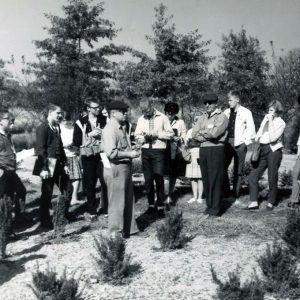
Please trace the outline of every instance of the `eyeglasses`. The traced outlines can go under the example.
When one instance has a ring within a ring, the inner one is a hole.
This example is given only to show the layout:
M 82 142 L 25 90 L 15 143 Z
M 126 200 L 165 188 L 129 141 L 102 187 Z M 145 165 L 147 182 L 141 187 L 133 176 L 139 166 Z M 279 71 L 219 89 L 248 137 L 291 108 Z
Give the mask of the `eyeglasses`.
M 100 106 L 97 106 L 93 107 L 89 106 L 89 108 L 94 109 L 100 109 Z
M 213 102 L 204 102 L 205 107 L 206 106 L 216 104 Z
M 10 121 L 10 123 L 14 123 L 15 120 L 8 117 L 4 117 L 0 119 L 2 119 L 2 120 L 6 119 Z

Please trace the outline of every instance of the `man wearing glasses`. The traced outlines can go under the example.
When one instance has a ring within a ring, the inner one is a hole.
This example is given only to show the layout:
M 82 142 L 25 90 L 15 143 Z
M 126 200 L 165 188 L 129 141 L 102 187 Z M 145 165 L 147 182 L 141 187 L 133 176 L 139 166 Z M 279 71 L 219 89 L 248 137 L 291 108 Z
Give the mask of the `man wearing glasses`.
M 218 216 L 221 211 L 222 187 L 223 183 L 225 164 L 225 149 L 224 145 L 227 133 L 228 119 L 224 113 L 217 107 L 218 97 L 215 93 L 206 93 L 203 98 L 203 102 L 207 111 L 199 117 L 192 131 L 192 138 L 200 142 L 200 165 L 203 181 L 204 191 L 207 207 L 204 213 L 213 216 Z
M 96 192 L 96 187 L 97 179 L 99 178 L 101 185 L 102 196 L 101 199 L 101 208 L 99 212 L 103 213 L 107 213 L 108 200 L 107 199 L 107 189 L 103 177 L 103 165 L 101 161 L 100 154 L 101 145 L 100 147 L 102 131 L 106 124 L 106 117 L 102 116 L 100 104 L 94 99 L 89 99 L 86 101 L 87 115 L 81 117 L 76 122 L 74 127 L 73 140 L 74 146 L 78 147 L 78 150 L 83 149 L 91 150 L 84 152 L 80 152 L 83 171 L 83 183 L 87 198 L 87 213 L 94 217 L 97 213 Z M 98 144 L 98 148 L 94 146 Z
M 25 207 L 26 189 L 16 172 L 16 155 L 14 146 L 11 140 L 10 129 L 14 123 L 14 119 L 8 110 L 0 110 L 0 199 L 5 194 L 9 196 L 13 199 L 15 199 L 15 218 L 16 220 L 20 219 L 22 211 Z

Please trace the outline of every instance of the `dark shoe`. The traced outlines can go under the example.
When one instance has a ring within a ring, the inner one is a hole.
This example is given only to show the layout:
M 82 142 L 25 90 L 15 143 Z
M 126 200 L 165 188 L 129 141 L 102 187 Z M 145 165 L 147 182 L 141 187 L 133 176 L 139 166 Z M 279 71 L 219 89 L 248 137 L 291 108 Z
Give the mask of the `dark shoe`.
M 148 215 L 155 214 L 157 210 L 156 209 L 155 207 L 148 207 L 149 208 L 145 211 L 146 212 L 144 213 Z
M 65 215 L 66 220 L 69 222 L 73 222 L 77 220 L 76 216 L 73 214 L 69 213 Z
M 105 209 L 101 207 L 98 211 L 97 214 L 98 215 L 107 215 L 108 213 L 107 209 Z
M 258 210 L 259 208 L 259 206 L 255 206 L 253 207 L 247 207 L 244 209 L 249 210 Z
M 42 229 L 49 230 L 53 230 L 54 228 L 53 223 L 50 221 L 46 221 L 48 222 L 41 222 L 40 226 Z
M 157 212 L 158 217 L 161 218 L 165 218 L 165 213 L 164 209 L 158 209 Z
M 291 208 L 295 209 L 300 207 L 300 203 L 298 202 L 290 202 L 286 205 L 290 208 Z
M 204 215 L 209 215 L 209 212 L 206 208 L 203 212 Z
M 84 214 L 84 218 L 89 221 L 92 222 L 97 220 L 97 215 L 96 213 L 92 214 L 87 212 L 85 213 Z

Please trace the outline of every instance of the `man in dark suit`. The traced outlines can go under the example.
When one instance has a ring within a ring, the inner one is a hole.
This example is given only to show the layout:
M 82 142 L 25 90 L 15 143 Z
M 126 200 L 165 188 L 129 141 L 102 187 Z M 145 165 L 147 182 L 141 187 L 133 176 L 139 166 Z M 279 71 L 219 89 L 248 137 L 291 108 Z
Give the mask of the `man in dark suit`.
M 53 192 L 54 183 L 58 186 L 62 194 L 66 194 L 69 202 L 70 201 L 72 192 L 72 187 L 71 187 L 68 175 L 69 171 L 66 165 L 67 160 L 66 157 L 61 140 L 59 123 L 63 116 L 63 111 L 59 106 L 52 104 L 48 104 L 47 117 L 46 121 L 39 126 L 36 131 L 36 153 L 38 157 L 37 163 L 41 165 L 41 171 L 39 175 L 42 179 L 41 195 L 40 202 L 40 216 L 41 226 L 48 229 L 52 229 L 53 225 L 51 220 L 49 211 Z M 51 159 L 54 161 L 56 160 L 54 171 L 52 172 L 50 163 Z M 67 216 L 68 202 L 65 214 Z
M 97 179 L 99 178 L 101 185 L 102 194 L 101 201 L 101 206 L 100 213 L 107 213 L 108 205 L 106 185 L 103 176 L 103 165 L 100 157 L 101 145 L 101 139 L 102 129 L 105 127 L 107 118 L 101 114 L 101 108 L 97 100 L 93 99 L 86 100 L 87 114 L 77 120 L 74 127 L 73 140 L 73 145 L 77 147 L 78 150 L 90 147 L 91 152 L 81 153 L 80 152 L 83 171 L 83 183 L 87 198 L 87 211 L 91 216 L 95 216 L 97 214 L 96 191 L 96 187 Z

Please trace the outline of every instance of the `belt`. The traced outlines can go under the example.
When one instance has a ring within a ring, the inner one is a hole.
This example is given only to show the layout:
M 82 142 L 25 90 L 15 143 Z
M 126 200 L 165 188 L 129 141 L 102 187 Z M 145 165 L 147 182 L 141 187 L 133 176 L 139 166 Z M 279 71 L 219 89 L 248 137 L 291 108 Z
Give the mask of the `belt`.
M 111 163 L 116 165 L 123 164 L 129 164 L 132 162 L 130 161 L 110 161 Z

